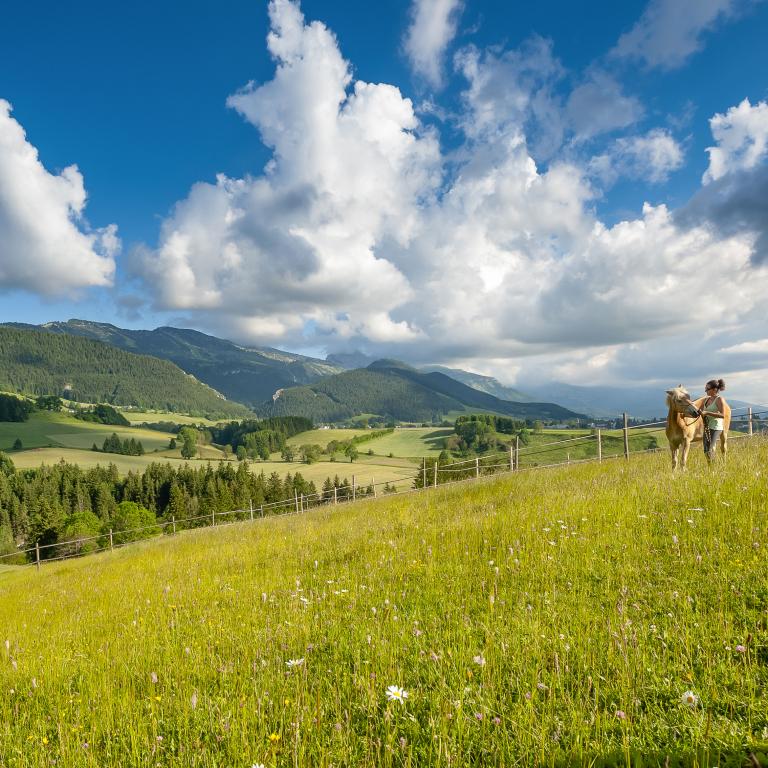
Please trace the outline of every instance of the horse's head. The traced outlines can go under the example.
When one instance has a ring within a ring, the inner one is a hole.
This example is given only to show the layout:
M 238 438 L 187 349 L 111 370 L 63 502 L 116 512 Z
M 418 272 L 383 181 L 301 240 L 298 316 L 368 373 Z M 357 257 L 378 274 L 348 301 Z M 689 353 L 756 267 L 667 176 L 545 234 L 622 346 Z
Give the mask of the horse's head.
M 693 416 L 697 415 L 696 409 L 690 402 L 690 396 L 687 390 L 681 384 L 679 386 L 665 391 L 667 395 L 666 401 L 669 408 L 678 413 Z

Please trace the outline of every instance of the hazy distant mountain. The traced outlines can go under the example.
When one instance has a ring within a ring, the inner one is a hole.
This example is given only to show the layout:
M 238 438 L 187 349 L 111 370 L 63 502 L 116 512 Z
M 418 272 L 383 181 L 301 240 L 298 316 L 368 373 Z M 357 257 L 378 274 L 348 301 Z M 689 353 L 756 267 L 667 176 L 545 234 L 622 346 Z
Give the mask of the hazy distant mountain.
M 436 372 L 441 373 L 479 391 L 485 392 L 500 399 L 516 402 L 533 402 L 536 398 L 519 390 L 503 385 L 496 379 L 492 377 L 473 373 L 459 369 L 449 368 L 441 366 L 426 366 L 418 369 L 425 373 Z
M 634 387 L 576 386 L 556 382 L 535 386 L 536 397 L 555 401 L 567 408 L 600 418 L 617 417 L 626 412 L 633 418 L 649 419 L 657 417 L 665 419 L 667 411 L 665 387 Z M 747 407 L 749 403 L 728 398 L 729 404 L 734 408 Z M 677 385 L 670 382 L 670 386 Z
M 326 358 L 326 362 L 340 367 L 347 370 L 353 370 L 359 368 L 364 368 L 373 363 L 376 359 L 358 351 L 347 353 L 337 353 L 329 354 Z
M 399 361 L 380 360 L 363 369 L 356 369 L 325 378 L 311 385 L 284 389 L 273 399 L 254 408 L 261 416 L 279 416 L 286 415 L 307 416 L 318 422 L 338 422 L 363 414 L 373 414 L 394 420 L 422 422 L 445 418 L 449 414 L 486 411 L 522 419 L 564 420 L 578 418 L 579 414 L 552 403 L 538 402 L 511 402 L 477 390 L 439 372 L 423 373 Z
M 38 327 L 49 332 L 80 336 L 101 341 L 124 350 L 169 360 L 232 400 L 250 405 L 264 401 L 281 388 L 311 383 L 322 377 L 343 371 L 342 367 L 319 360 L 266 347 L 246 347 L 193 330 L 163 327 L 152 330 L 134 330 L 122 329 L 110 324 L 73 319 L 66 322 L 47 323 Z

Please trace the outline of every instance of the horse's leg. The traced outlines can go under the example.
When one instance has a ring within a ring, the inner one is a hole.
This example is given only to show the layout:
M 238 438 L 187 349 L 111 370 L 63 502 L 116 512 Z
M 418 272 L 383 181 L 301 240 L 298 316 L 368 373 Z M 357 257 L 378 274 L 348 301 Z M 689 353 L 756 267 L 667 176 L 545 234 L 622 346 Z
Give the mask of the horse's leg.
M 670 443 L 670 447 L 672 460 L 672 469 L 674 472 L 677 468 L 678 458 L 678 447 Z
M 722 455 L 724 460 L 727 458 L 727 434 L 726 430 L 723 430 L 720 436 L 720 446 Z
M 681 449 L 682 453 L 681 462 L 681 467 L 684 472 L 687 468 L 687 459 L 691 443 L 691 441 L 689 438 L 685 438 L 682 444 Z

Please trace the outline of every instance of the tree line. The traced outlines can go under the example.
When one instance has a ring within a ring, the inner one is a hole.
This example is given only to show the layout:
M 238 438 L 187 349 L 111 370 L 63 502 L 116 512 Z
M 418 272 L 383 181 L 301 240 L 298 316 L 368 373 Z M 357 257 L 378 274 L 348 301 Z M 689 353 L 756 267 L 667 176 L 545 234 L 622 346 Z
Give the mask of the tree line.
M 472 414 L 464 416 L 459 416 L 454 425 L 455 435 L 448 437 L 445 442 L 446 450 L 464 456 L 474 453 L 481 453 L 506 447 L 512 439 L 519 438 L 521 444 L 525 445 L 529 444 L 531 428 L 535 430 L 541 429 L 541 421 L 534 422 L 489 414 Z M 499 434 L 509 436 L 510 440 L 506 442 L 498 437 Z
M 87 469 L 63 462 L 30 470 L 17 470 L 9 456 L 0 452 L 0 556 L 40 546 L 41 558 L 45 559 L 107 546 L 110 529 L 114 544 L 160 532 L 159 524 L 176 520 L 176 530 L 210 524 L 212 515 L 240 510 L 237 514 L 227 516 L 227 520 L 248 518 L 252 504 L 257 514 L 262 505 L 286 502 L 282 505 L 265 509 L 267 515 L 294 509 L 297 499 L 306 498 L 305 506 L 352 498 L 352 488 L 349 479 L 327 478 L 319 494 L 316 486 L 300 474 L 252 473 L 246 463 L 221 462 L 215 467 L 209 463 L 201 467 L 186 465 L 175 467 L 167 463 L 152 463 L 142 472 L 130 472 L 122 477 L 114 464 Z M 355 488 L 355 498 L 373 495 L 373 486 Z M 129 529 L 147 527 L 150 533 L 128 534 Z M 97 536 L 96 543 L 82 541 Z
M 135 456 L 143 456 L 145 451 L 142 443 L 134 438 L 127 438 L 123 440 L 115 433 L 113 433 L 105 439 L 101 449 L 94 443 L 92 447 L 92 451 Z
M 14 395 L 0 394 L 0 422 L 24 422 L 28 420 L 29 416 L 33 409 L 32 404 L 28 401 Z

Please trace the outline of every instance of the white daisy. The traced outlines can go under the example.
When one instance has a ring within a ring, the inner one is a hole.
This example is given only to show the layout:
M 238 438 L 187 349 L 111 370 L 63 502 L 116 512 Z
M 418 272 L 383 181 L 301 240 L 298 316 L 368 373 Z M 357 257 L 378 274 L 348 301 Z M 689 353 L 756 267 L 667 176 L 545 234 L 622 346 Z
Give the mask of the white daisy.
M 407 691 L 400 687 L 395 685 L 390 685 L 386 691 L 386 695 L 389 701 L 397 701 L 404 705 L 405 700 L 409 695 Z
M 687 690 L 682 694 L 680 702 L 691 708 L 695 708 L 697 706 L 699 699 L 697 695 L 691 690 Z
M 287 667 L 290 669 L 300 666 L 304 663 L 304 658 L 300 658 L 296 659 L 290 659 L 285 662 Z

